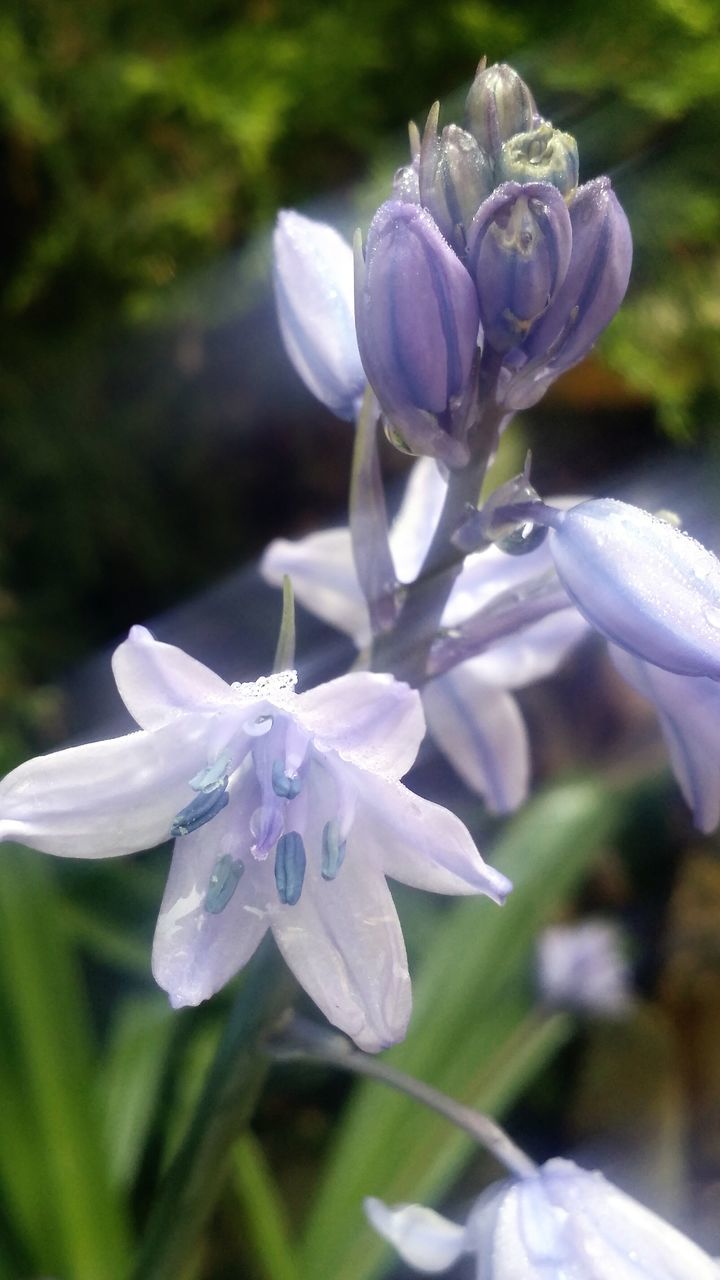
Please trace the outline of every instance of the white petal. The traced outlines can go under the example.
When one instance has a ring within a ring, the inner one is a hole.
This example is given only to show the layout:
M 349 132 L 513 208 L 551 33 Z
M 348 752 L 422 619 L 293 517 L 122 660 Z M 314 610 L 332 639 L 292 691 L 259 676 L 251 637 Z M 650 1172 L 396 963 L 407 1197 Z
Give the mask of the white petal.
M 411 469 L 401 504 L 391 529 L 389 539 L 398 578 L 401 582 L 409 583 L 415 579 L 428 549 L 446 496 L 447 482 L 438 469 L 438 465 L 433 458 L 426 457 L 418 460 Z
M 359 649 L 370 641 L 370 627 L 366 603 L 359 586 L 353 559 L 349 528 L 322 531 L 294 542 L 277 538 L 266 549 L 260 565 L 262 574 L 271 585 L 281 586 L 284 575 L 290 576 L 296 599 L 310 612 L 353 638 Z
M 527 798 L 530 765 L 528 736 L 523 719 L 515 700 L 511 695 L 486 683 L 478 672 L 482 659 L 472 659 L 429 683 L 423 689 L 423 701 L 429 733 L 468 786 L 482 796 L 491 812 L 507 813 L 518 807 Z
M 194 797 L 189 780 L 208 763 L 208 741 L 227 742 L 233 724 L 216 717 L 191 712 L 175 723 L 153 732 L 141 731 L 116 739 L 67 749 L 31 760 L 14 769 L 0 784 L 0 839 L 15 840 L 45 852 L 62 856 L 96 858 L 120 855 L 149 848 L 168 838 L 173 817 Z
M 438 1273 L 447 1269 L 458 1259 L 465 1249 L 466 1230 L 430 1209 L 417 1205 L 402 1205 L 391 1208 L 376 1198 L 367 1198 L 364 1202 L 365 1213 L 374 1229 L 395 1247 L 403 1260 L 415 1269 L 428 1273 Z
M 112 666 L 118 690 L 129 712 L 142 728 L 154 729 L 178 719 L 178 715 L 190 710 L 214 710 L 226 705 L 231 696 L 228 684 L 203 664 L 172 645 L 157 641 L 145 627 L 133 626 L 128 637 L 114 652 Z
M 467 828 L 451 811 L 418 796 L 400 783 L 366 775 L 357 785 L 361 798 L 352 837 L 367 854 L 377 860 L 387 875 L 403 883 L 432 892 L 463 895 L 482 892 L 500 904 L 512 887 L 507 878 L 483 861 Z
M 411 992 L 404 944 L 396 910 L 382 872 L 351 830 L 344 862 L 335 880 L 323 881 L 320 873 L 321 823 L 314 819 L 303 833 L 307 854 L 307 867 L 300 901 L 294 906 L 276 906 L 271 925 L 282 954 L 297 978 L 331 1023 L 350 1035 L 363 1050 L 374 1053 L 404 1037 L 411 1007 Z
M 495 545 L 468 556 L 451 592 L 442 620 L 444 626 L 453 626 L 463 621 L 502 593 L 512 590 L 520 592 L 548 575 L 556 577 L 547 539 L 527 555 L 515 556 L 504 553 Z
M 425 731 L 425 724 L 420 696 L 416 690 L 388 675 L 366 672 L 352 672 L 298 695 L 295 713 L 304 728 L 311 733 L 320 749 L 333 749 L 346 761 L 390 778 L 399 778 L 412 767 Z
M 577 923 L 549 926 L 540 933 L 537 943 L 537 981 L 542 1003 L 552 1007 L 562 1007 L 608 1015 L 619 1014 L 629 1007 L 631 1000 L 631 974 L 620 930 L 613 922 L 598 919 L 589 919 Z
M 465 665 L 472 666 L 477 676 L 490 684 L 507 689 L 520 688 L 551 675 L 564 661 L 571 651 L 589 632 L 588 624 L 579 612 L 572 607 L 552 614 L 497 643 Z
M 686 801 L 693 812 L 695 823 L 704 832 L 712 832 L 720 822 L 720 684 L 708 678 L 677 675 L 666 671 L 611 645 L 610 654 L 618 671 L 636 691 L 653 703 L 657 712 L 674 773 Z
M 354 274 L 352 249 L 331 226 L 305 217 L 293 211 L 282 211 L 279 216 L 273 238 L 274 260 L 274 280 L 279 321 L 286 349 L 298 373 L 313 394 L 342 418 L 354 417 L 355 404 L 365 387 L 365 377 L 358 350 L 354 319 Z
M 257 861 L 250 853 L 250 807 L 241 796 L 233 796 L 227 808 L 199 830 L 176 840 L 169 877 L 164 894 L 153 945 L 153 973 L 158 984 L 167 991 L 174 1007 L 199 1004 L 220 989 L 251 957 L 268 927 L 270 910 L 276 897 L 271 861 Z M 221 872 L 220 859 L 232 860 L 231 870 L 237 872 L 241 862 L 243 871 L 227 904 L 220 912 L 207 911 L 209 882 L 214 871 Z

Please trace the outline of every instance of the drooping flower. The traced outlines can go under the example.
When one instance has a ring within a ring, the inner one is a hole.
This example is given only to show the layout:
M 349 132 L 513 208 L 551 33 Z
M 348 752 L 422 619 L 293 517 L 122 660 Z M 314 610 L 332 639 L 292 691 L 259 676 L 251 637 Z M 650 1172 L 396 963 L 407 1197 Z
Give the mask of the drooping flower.
M 580 1012 L 610 1016 L 623 1013 L 631 1004 L 631 973 L 620 930 L 612 921 L 599 919 L 589 919 L 576 922 L 549 926 L 542 931 L 537 942 L 537 984 L 541 1000 L 547 1007 L 566 1008 Z
M 452 765 L 494 812 L 509 812 L 521 804 L 527 796 L 530 772 L 529 745 L 524 721 L 511 691 L 550 675 L 587 630 L 582 617 L 569 606 L 513 633 L 425 684 L 421 692 L 429 731 Z M 360 650 L 370 641 L 370 629 L 367 608 L 355 573 L 349 529 L 333 529 L 293 542 L 278 538 L 267 548 L 260 567 L 267 580 L 278 586 L 286 573 L 291 577 L 296 598 L 314 614 L 351 636 Z M 546 542 L 522 557 L 510 556 L 493 546 L 467 558 L 453 588 L 441 622 L 451 629 L 485 606 L 490 607 L 511 590 L 520 597 L 533 583 L 553 576 L 553 564 Z M 413 468 L 400 509 L 390 532 L 390 544 L 399 581 L 409 584 L 417 576 L 445 497 L 446 483 L 431 459 L 420 459 Z
M 720 1269 L 716 1261 L 673 1227 L 596 1172 L 587 1172 L 566 1159 L 550 1159 L 532 1176 L 496 1184 L 477 1200 L 464 1227 L 423 1206 L 407 1205 L 389 1208 L 377 1199 L 365 1200 L 366 1213 L 373 1227 L 396 1248 L 403 1260 L 418 1271 L 431 1274 L 445 1271 L 464 1254 L 474 1256 L 477 1280 L 625 1280 L 718 1280 Z
M 416 692 L 387 676 L 355 672 L 299 695 L 294 692 L 294 672 L 263 678 L 252 684 L 230 685 L 180 649 L 155 641 L 147 630 L 136 626 L 114 654 L 113 667 L 119 692 L 140 729 L 121 738 L 63 750 L 22 764 L 0 783 L 0 839 L 17 841 L 54 855 L 87 858 L 111 857 L 146 849 L 174 836 L 175 848 L 154 941 L 153 972 L 175 1006 L 197 1004 L 214 993 L 246 963 L 269 927 L 291 969 L 328 1018 L 371 1052 L 403 1037 L 410 1011 L 410 986 L 402 934 L 385 876 L 444 894 L 484 893 L 500 903 L 509 889 L 508 880 L 483 862 L 466 828 L 452 813 L 411 793 L 399 780 L 413 762 L 425 728 Z
M 273 275 L 279 323 L 287 352 L 298 374 L 312 393 L 341 418 L 354 419 L 366 382 L 357 346 L 354 318 L 352 250 L 333 227 L 291 211 L 282 211 L 279 215 L 273 237 L 274 268 Z

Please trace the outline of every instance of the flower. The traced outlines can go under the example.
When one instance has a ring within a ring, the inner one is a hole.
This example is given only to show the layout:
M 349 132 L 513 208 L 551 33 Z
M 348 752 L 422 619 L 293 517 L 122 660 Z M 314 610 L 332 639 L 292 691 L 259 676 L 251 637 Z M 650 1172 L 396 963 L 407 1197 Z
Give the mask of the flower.
M 421 693 L 429 731 L 454 768 L 495 813 L 509 812 L 521 804 L 527 795 L 530 769 L 528 737 L 522 717 L 511 691 L 551 674 L 587 629 L 582 617 L 571 606 L 523 628 L 425 684 Z M 360 650 L 370 641 L 368 611 L 355 574 L 349 529 L 332 529 L 292 542 L 280 538 L 269 544 L 260 568 L 267 581 L 280 586 L 285 573 L 291 577 L 296 598 L 317 616 L 351 636 Z M 511 590 L 520 595 L 529 585 L 554 573 L 546 542 L 531 552 L 521 557 L 510 556 L 493 546 L 468 558 L 453 588 L 442 620 L 445 627 L 454 627 L 483 607 L 490 606 Z M 413 467 L 401 506 L 389 535 L 398 578 L 405 583 L 412 582 L 418 573 L 444 500 L 446 483 L 431 459 L 420 459 Z
M 389 1208 L 377 1199 L 365 1200 L 366 1213 L 373 1227 L 395 1246 L 403 1260 L 418 1271 L 434 1274 L 445 1270 L 464 1254 L 475 1255 L 477 1280 L 637 1280 L 719 1280 L 719 1264 L 685 1236 L 596 1172 L 587 1172 L 566 1159 L 550 1159 L 532 1176 L 496 1184 L 477 1200 L 464 1228 L 421 1206 L 407 1205 Z
M 354 419 L 365 387 L 365 378 L 358 350 L 354 322 L 353 281 L 353 260 L 351 248 L 331 226 L 305 217 L 294 211 L 282 211 L 279 215 L 273 237 L 275 293 L 280 327 L 287 352 L 298 374 L 312 393 L 341 418 Z
M 120 738 L 64 750 L 23 763 L 0 783 L 0 839 L 18 841 L 54 855 L 93 858 L 133 853 L 175 836 L 175 849 L 154 940 L 153 972 L 175 1006 L 194 1005 L 213 994 L 244 965 L 270 927 L 289 966 L 329 1019 L 371 1052 L 403 1037 L 410 1011 L 410 987 L 402 935 L 385 876 L 443 894 L 484 893 L 500 903 L 511 887 L 506 878 L 483 862 L 465 826 L 448 811 L 411 793 L 398 780 L 412 765 L 425 729 L 418 694 L 388 676 L 355 672 L 298 695 L 294 690 L 295 673 L 286 672 L 247 684 L 230 685 L 184 652 L 154 639 L 146 629 L 136 626 L 114 654 L 113 667 L 119 693 L 141 730 Z
M 537 944 L 537 982 L 541 999 L 546 1006 L 566 1008 L 607 1016 L 621 1014 L 629 1007 L 631 978 L 630 969 L 623 947 L 623 940 L 619 928 L 610 921 L 589 919 L 574 923 L 549 926 L 540 933 Z

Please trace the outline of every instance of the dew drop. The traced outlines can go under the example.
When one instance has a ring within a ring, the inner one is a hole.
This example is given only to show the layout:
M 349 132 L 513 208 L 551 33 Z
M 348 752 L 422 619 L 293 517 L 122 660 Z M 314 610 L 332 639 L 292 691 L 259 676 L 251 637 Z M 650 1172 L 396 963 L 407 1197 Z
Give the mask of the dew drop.
M 720 608 L 716 606 L 707 606 L 704 611 L 704 616 L 707 622 L 714 628 L 720 629 Z

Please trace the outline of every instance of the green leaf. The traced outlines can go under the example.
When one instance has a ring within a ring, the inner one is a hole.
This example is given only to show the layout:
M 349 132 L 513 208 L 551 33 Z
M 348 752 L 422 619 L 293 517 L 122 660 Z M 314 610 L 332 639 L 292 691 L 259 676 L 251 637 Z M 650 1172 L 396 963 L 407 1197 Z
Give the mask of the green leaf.
M 109 1152 L 109 1174 L 114 1184 L 122 1188 L 130 1188 L 138 1169 L 154 1112 L 176 1023 L 167 999 L 160 995 L 126 1001 L 115 1020 L 101 1083 L 104 1102 L 106 1134 Z
M 301 1274 L 292 1249 L 284 1208 L 261 1146 L 252 1133 L 246 1132 L 235 1145 L 232 1158 L 234 1187 L 243 1210 L 243 1229 L 246 1245 L 252 1247 L 259 1274 L 269 1280 L 301 1280 Z

